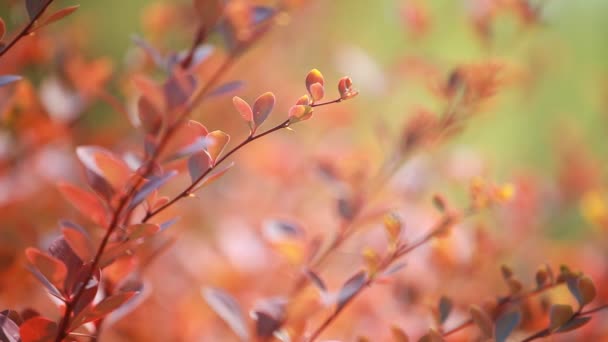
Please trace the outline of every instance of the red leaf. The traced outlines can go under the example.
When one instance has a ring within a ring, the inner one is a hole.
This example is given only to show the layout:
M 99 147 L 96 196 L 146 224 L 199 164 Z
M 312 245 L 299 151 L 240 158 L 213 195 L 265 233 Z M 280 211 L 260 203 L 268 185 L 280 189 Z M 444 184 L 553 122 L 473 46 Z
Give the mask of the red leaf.
M 207 150 L 211 159 L 213 165 L 215 164 L 218 158 L 221 154 L 230 140 L 230 136 L 222 131 L 218 130 L 211 132 L 207 135 L 208 143 Z
M 41 24 L 36 27 L 36 29 L 38 29 L 42 27 L 57 21 L 69 15 L 75 11 L 81 6 L 79 5 L 73 5 L 75 6 L 70 6 L 57 11 L 44 20 Z
M 56 323 L 46 318 L 38 316 L 25 321 L 20 327 L 20 332 L 21 338 L 23 342 L 50 342 L 55 340 L 57 333 L 58 328 Z
M 62 233 L 66 241 L 70 247 L 78 256 L 83 262 L 89 262 L 93 257 L 94 246 L 88 236 L 84 234 L 79 230 L 71 227 L 62 227 Z
M 66 199 L 71 204 L 86 217 L 90 218 L 94 222 L 104 227 L 107 227 L 108 221 L 107 215 L 105 207 L 98 197 L 91 193 L 68 183 L 59 183 L 58 186 L 59 190 Z
M 245 121 L 250 122 L 254 121 L 253 120 L 253 113 L 252 109 L 248 103 L 239 97 L 234 95 L 233 100 L 233 104 L 234 106 Z
M 85 167 L 106 180 L 116 190 L 121 190 L 129 179 L 132 173 L 131 169 L 128 166 L 122 159 L 115 155 L 110 151 L 100 147 L 92 146 L 81 146 L 76 149 L 76 152 L 80 160 L 85 166 Z
M 30 247 L 26 249 L 25 253 L 30 263 L 37 268 L 44 277 L 50 281 L 53 285 L 59 289 L 62 289 L 67 275 L 67 267 L 63 262 L 56 258 L 46 254 L 35 248 Z
M 259 127 L 267 118 L 273 109 L 275 102 L 275 98 L 274 94 L 270 92 L 266 92 L 258 97 L 255 101 L 252 108 L 253 114 L 253 119 L 255 124 L 255 128 Z
M 190 156 L 188 160 L 188 168 L 192 183 L 196 182 L 207 170 L 211 167 L 212 161 L 207 152 L 203 151 L 199 151 Z
M 102 318 L 118 308 L 125 303 L 139 292 L 132 291 L 134 292 L 126 292 L 107 297 L 93 307 L 90 307 L 86 309 L 73 320 L 69 330 L 72 330 L 82 325 Z
M 82 286 L 85 287 L 82 294 L 77 303 L 74 304 L 74 313 L 77 315 L 91 303 L 92 303 L 96 295 L 100 283 L 101 273 L 101 269 L 97 268 L 93 273 L 92 277 L 88 278 L 92 263 L 89 263 L 82 266 L 76 276 L 70 290 L 70 294 L 73 294 L 79 291 Z

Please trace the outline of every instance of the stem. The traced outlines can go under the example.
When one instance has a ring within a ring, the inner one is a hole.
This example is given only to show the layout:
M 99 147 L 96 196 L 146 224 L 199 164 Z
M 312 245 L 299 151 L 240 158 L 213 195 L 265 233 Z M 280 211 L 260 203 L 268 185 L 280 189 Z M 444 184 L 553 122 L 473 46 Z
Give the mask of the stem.
M 54 0 L 48 0 L 38 12 L 35 16 L 31 18 L 27 25 L 5 46 L 0 51 L 0 58 L 13 47 L 17 42 L 31 33 L 30 31 L 33 27 L 36 22 L 43 14 L 50 5 Z
M 269 134 L 284 128 L 288 127 L 290 123 L 289 119 L 276 126 L 262 133 L 255 135 L 251 135 L 244 140 L 239 144 L 233 148 L 216 162 L 214 166 L 209 168 L 190 185 L 168 202 L 155 210 L 147 213 L 142 221 L 145 223 L 150 219 L 174 204 L 181 199 L 190 195 L 192 190 L 206 177 L 229 157 L 236 152 L 250 143 Z

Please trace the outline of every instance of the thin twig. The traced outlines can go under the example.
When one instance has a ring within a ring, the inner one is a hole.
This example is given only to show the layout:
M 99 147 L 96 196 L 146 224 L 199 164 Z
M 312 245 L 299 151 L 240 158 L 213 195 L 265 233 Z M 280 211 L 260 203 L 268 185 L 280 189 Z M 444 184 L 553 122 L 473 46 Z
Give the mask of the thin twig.
M 0 50 L 0 58 L 12 48 L 18 41 L 27 36 L 32 32 L 30 31 L 34 26 L 37 20 L 39 19 L 54 0 L 48 0 L 37 13 L 33 16 L 25 27 L 5 46 Z

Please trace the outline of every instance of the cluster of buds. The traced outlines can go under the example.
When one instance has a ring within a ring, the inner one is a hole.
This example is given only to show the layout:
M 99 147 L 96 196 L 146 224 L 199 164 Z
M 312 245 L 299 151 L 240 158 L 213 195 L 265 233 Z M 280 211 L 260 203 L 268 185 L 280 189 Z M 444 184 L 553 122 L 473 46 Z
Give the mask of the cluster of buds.
M 489 183 L 478 177 L 476 177 L 471 182 L 470 187 L 470 191 L 472 207 L 476 209 L 485 208 L 498 203 L 504 203 L 512 199 L 515 194 L 515 187 L 509 183 L 500 185 Z

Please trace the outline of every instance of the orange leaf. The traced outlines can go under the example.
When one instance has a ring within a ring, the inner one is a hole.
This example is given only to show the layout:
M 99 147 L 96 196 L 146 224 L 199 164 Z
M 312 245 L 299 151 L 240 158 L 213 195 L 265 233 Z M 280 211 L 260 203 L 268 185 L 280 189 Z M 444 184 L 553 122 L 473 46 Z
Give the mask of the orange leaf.
M 75 11 L 81 6 L 79 5 L 73 5 L 75 6 L 70 6 L 57 11 L 44 20 L 40 25 L 35 28 L 38 29 L 52 23 L 57 21 L 69 15 Z
M 50 281 L 53 285 L 59 289 L 62 289 L 67 273 L 67 266 L 61 261 L 54 257 L 44 253 L 37 249 L 32 247 L 28 247 L 25 252 L 26 256 L 30 263 L 36 267 L 44 277 Z
M 48 319 L 41 316 L 37 316 L 30 319 L 21 324 L 20 329 L 19 329 L 22 342 L 49 342 L 54 341 L 57 334 L 57 330 L 58 328 L 56 323 Z
M 207 150 L 211 159 L 213 164 L 215 163 L 230 140 L 230 136 L 223 131 L 215 130 L 217 131 L 210 132 L 207 137 L 209 140 Z
M 259 127 L 267 118 L 273 109 L 275 102 L 275 95 L 271 92 L 266 92 L 258 97 L 255 101 L 252 108 L 253 112 L 253 119 L 255 124 L 255 128 Z
M 73 185 L 68 183 L 58 183 L 58 189 L 67 201 L 85 216 L 89 218 L 94 222 L 106 228 L 108 224 L 108 219 L 105 206 L 98 197 L 91 193 Z
M 234 106 L 243 118 L 245 120 L 248 122 L 252 122 L 253 120 L 253 113 L 252 109 L 248 103 L 239 97 L 234 95 L 233 100 L 233 104 Z

